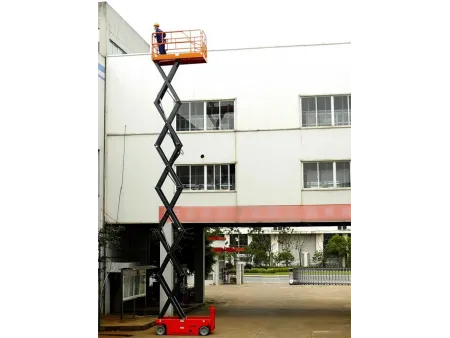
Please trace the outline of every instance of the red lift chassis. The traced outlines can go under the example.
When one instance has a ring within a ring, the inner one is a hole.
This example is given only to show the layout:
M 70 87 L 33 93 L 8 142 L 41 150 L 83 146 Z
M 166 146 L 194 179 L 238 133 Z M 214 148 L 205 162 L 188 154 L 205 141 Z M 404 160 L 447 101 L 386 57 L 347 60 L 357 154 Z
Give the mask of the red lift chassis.
M 210 316 L 191 316 L 184 319 L 180 319 L 179 317 L 165 317 L 161 319 L 157 319 L 156 323 L 157 327 L 156 331 L 157 335 L 195 335 L 206 336 L 210 333 L 214 331 L 215 327 L 215 309 L 212 305 L 210 308 Z

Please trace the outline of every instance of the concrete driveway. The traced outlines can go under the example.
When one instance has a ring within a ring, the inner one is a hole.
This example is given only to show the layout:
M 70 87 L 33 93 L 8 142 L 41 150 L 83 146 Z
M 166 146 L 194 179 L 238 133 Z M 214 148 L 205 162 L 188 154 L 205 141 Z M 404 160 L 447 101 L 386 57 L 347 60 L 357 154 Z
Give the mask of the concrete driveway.
M 277 283 L 282 284 L 289 285 L 289 276 L 287 275 L 266 276 L 262 275 L 245 275 L 244 278 L 244 284 L 247 283 L 266 283 L 270 284 L 271 283 Z
M 325 338 L 351 337 L 351 286 L 293 286 L 278 284 L 253 283 L 255 284 L 208 286 L 206 288 L 207 306 L 189 315 L 207 315 L 211 304 L 216 305 L 216 330 L 209 337 L 238 338 L 243 337 L 272 338 L 296 337 Z M 155 328 L 140 332 L 134 332 L 133 336 L 155 335 Z

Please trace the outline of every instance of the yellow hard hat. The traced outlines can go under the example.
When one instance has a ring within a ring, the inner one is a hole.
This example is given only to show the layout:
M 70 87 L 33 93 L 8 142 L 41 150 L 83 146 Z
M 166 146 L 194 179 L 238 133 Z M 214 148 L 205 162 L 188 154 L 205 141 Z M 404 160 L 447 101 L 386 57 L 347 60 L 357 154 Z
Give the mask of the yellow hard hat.
M 154 23 L 154 27 L 159 27 L 160 26 L 159 23 Z

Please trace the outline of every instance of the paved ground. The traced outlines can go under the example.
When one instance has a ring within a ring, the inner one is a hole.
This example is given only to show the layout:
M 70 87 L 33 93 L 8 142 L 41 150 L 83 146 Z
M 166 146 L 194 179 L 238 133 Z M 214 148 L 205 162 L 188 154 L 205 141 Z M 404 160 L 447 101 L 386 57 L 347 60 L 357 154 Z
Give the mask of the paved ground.
M 351 286 L 293 286 L 277 284 L 255 283 L 254 284 L 211 286 L 206 287 L 207 302 L 215 304 L 217 313 L 216 328 L 211 337 L 235 338 L 242 337 L 271 338 L 293 337 L 300 338 L 304 337 L 315 338 L 346 338 L 351 336 Z M 155 327 L 145 331 L 131 332 L 134 337 L 155 335 Z M 202 309 L 190 315 L 204 315 L 208 313 L 209 305 Z
M 273 276 L 255 275 L 256 276 L 245 275 L 244 278 L 244 283 L 279 283 L 287 285 L 289 284 L 289 277 L 288 275 L 284 276 L 280 275 Z
M 150 316 L 142 317 L 136 316 L 138 317 L 134 318 L 130 315 L 126 314 L 123 319 L 123 321 L 120 320 L 120 315 L 114 315 L 104 316 L 102 317 L 101 322 L 102 326 L 112 327 L 117 326 L 125 327 L 134 326 L 143 326 L 147 324 L 152 321 L 157 319 L 157 315 L 155 316 Z
M 279 283 L 287 285 L 289 284 L 289 276 L 277 276 L 279 275 L 273 276 L 254 275 L 256 276 L 245 275 L 247 276 L 244 276 L 244 283 Z

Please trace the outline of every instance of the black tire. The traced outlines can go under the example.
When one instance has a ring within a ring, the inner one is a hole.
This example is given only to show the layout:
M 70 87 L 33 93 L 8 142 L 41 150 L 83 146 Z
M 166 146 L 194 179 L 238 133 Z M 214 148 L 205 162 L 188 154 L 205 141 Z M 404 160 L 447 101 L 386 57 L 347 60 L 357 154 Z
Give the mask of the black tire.
M 200 327 L 199 331 L 199 335 L 202 336 L 207 336 L 210 332 L 210 331 L 209 327 L 205 326 L 201 326 L 203 327 Z
M 164 335 L 166 334 L 166 330 L 165 326 L 159 325 L 161 326 L 157 326 L 156 330 L 156 334 L 162 336 L 160 335 Z

